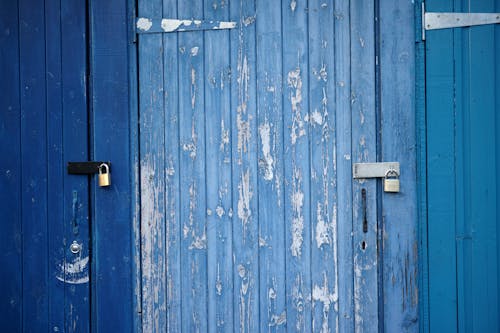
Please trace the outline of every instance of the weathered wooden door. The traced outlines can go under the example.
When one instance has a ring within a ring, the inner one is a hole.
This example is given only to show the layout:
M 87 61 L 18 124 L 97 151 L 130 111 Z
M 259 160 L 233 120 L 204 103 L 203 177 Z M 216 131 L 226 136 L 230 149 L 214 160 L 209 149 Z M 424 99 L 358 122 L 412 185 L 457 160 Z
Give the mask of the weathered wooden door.
M 412 127 L 412 5 L 388 1 L 383 5 L 405 24 L 394 34 L 393 16 L 385 15 L 386 28 L 379 30 L 376 18 L 380 3 L 360 1 L 212 1 L 138 0 L 138 13 L 139 151 L 141 239 L 142 326 L 145 332 L 287 331 L 292 332 L 372 332 L 392 327 L 394 331 L 415 331 L 416 285 L 414 228 L 414 186 L 411 181 L 414 170 Z M 382 158 L 389 160 L 399 158 L 404 168 L 402 192 L 385 198 L 376 179 L 352 181 L 352 162 L 374 162 Z M 390 48 L 380 47 L 380 38 L 394 37 L 402 44 L 387 41 Z M 399 94 L 380 92 L 381 80 Z M 398 222 L 387 227 L 391 238 L 384 238 L 384 221 Z M 381 98 L 387 106 L 386 120 L 381 121 Z M 388 199 L 389 207 L 382 209 L 382 198 Z M 385 73 L 378 70 L 381 62 L 387 65 Z M 382 266 L 383 245 L 388 259 Z M 394 65 L 393 52 L 397 52 L 398 62 Z M 400 121 L 394 130 L 393 116 Z
M 500 25 L 486 25 L 473 27 L 428 31 L 426 41 L 427 160 L 428 214 L 428 303 L 423 304 L 428 313 L 431 332 L 498 332 L 500 328 L 499 304 L 500 296 L 500 228 L 499 201 L 500 179 L 499 175 L 500 119 Z M 433 0 L 426 3 L 427 10 L 434 12 L 457 12 L 492 13 L 500 11 L 500 1 L 443 1 Z

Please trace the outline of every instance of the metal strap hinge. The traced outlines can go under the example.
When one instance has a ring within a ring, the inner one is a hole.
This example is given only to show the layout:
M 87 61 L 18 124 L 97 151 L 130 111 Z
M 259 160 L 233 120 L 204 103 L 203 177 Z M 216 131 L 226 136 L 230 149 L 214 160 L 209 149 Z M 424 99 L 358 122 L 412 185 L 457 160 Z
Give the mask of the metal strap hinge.
M 203 20 L 189 20 L 167 19 L 163 18 L 159 19 L 153 19 L 141 17 L 136 19 L 136 33 L 140 34 L 149 33 L 166 33 L 175 32 L 194 31 L 211 30 L 232 29 L 236 27 L 236 22 L 232 22 Z
M 425 40 L 425 30 L 431 30 L 442 29 L 473 26 L 492 24 L 496 24 L 500 23 L 500 13 L 467 13 L 445 12 L 425 12 L 425 3 L 422 3 L 422 39 Z

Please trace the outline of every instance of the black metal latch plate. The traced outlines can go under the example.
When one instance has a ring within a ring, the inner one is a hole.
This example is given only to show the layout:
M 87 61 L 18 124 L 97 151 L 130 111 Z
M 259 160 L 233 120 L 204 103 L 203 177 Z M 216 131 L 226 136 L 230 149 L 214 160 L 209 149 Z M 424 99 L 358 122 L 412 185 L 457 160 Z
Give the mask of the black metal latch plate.
M 89 161 L 85 162 L 68 162 L 67 166 L 68 174 L 95 174 L 99 172 L 99 167 L 103 164 L 107 164 L 110 169 L 111 167 L 111 163 L 109 162 L 97 161 Z

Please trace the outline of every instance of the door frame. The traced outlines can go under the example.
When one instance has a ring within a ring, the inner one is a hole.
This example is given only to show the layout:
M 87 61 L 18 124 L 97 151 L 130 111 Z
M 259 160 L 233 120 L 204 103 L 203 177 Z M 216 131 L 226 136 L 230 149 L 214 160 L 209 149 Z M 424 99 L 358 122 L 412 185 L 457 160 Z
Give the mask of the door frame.
M 92 235 L 93 248 L 92 277 L 92 296 L 91 327 L 93 331 L 140 331 L 140 309 L 137 300 L 140 296 L 140 290 L 137 286 L 136 279 L 139 274 L 137 259 L 141 257 L 134 246 L 137 242 L 135 229 L 138 223 L 136 204 L 138 198 L 135 184 L 136 174 L 133 167 L 136 163 L 134 140 L 133 114 L 137 100 L 134 85 L 134 40 L 133 21 L 135 5 L 133 0 L 122 1 L 112 0 L 104 2 L 89 0 L 89 36 L 90 90 L 89 103 L 91 124 L 90 151 L 94 160 L 112 161 L 111 186 L 105 189 L 98 187 L 96 182 L 91 182 L 91 211 L 93 224 Z

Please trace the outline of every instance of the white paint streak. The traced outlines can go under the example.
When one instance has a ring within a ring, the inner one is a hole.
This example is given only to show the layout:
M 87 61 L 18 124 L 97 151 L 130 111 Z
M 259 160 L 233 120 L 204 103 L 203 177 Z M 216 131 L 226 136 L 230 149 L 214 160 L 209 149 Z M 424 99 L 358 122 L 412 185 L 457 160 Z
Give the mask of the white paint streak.
M 273 171 L 274 164 L 274 160 L 271 154 L 270 135 L 270 126 L 267 121 L 259 126 L 259 133 L 261 140 L 261 144 L 263 156 L 263 160 L 258 164 L 261 164 L 261 168 L 264 172 L 264 179 L 270 181 L 273 179 L 274 172 Z
M 56 275 L 56 279 L 62 282 L 69 284 L 83 284 L 89 282 L 88 268 L 89 258 L 88 256 L 82 258 L 78 256 L 71 262 L 65 262 L 59 265 L 60 272 Z
M 219 218 L 223 218 L 222 217 L 225 213 L 225 211 L 223 207 L 219 206 L 217 206 L 216 209 L 216 213 Z
M 299 169 L 295 169 L 293 173 L 293 179 L 291 199 L 292 210 L 293 214 L 291 231 L 292 235 L 292 243 L 290 247 L 292 256 L 296 257 L 300 257 L 303 243 L 303 239 L 304 219 L 302 210 L 304 202 L 304 194 L 302 191 L 302 177 L 301 173 Z
M 152 26 L 152 22 L 150 19 L 144 18 L 139 18 L 136 23 L 137 29 L 139 29 L 143 31 L 148 31 Z
M 197 45 L 196 47 L 192 47 L 190 52 L 193 57 L 198 55 L 199 49 L 199 48 Z
M 290 7 L 293 13 L 296 9 L 297 3 L 297 1 L 296 0 L 292 0 L 290 4 Z
M 291 105 L 293 116 L 290 136 L 292 145 L 296 143 L 297 139 L 305 135 L 304 121 L 302 120 L 300 110 L 301 112 L 302 92 L 302 81 L 300 68 L 296 68 L 295 70 L 289 72 L 287 80 L 289 86 L 292 90 L 290 96 Z
M 225 126 L 224 119 L 222 119 L 221 122 L 221 136 L 220 151 L 224 152 L 226 146 L 227 147 L 229 144 L 229 129 L 226 129 Z
M 248 170 L 241 175 L 241 179 L 238 188 L 239 192 L 238 207 L 238 216 L 241 220 L 244 227 L 248 224 L 251 214 L 252 214 L 250 206 L 250 202 L 253 196 L 253 193 L 250 186 L 250 171 Z
M 219 25 L 213 28 L 214 29 L 232 29 L 236 27 L 236 22 L 219 22 Z
M 324 244 L 330 244 L 330 228 L 328 224 L 324 221 L 323 214 L 323 209 L 322 204 L 318 202 L 317 205 L 317 215 L 316 234 L 315 238 L 316 238 L 317 247 L 320 248 Z
M 312 297 L 313 301 L 322 303 L 322 312 L 323 314 L 321 332 L 326 333 L 330 332 L 329 323 L 329 319 L 330 305 L 338 303 L 338 293 L 336 288 L 333 292 L 334 293 L 330 293 L 328 285 L 328 279 L 326 273 L 324 273 L 324 279 L 323 286 L 314 285 L 312 293 Z
M 320 112 L 317 111 L 319 110 L 314 110 L 310 117 L 313 123 L 313 124 L 322 125 L 323 123 L 323 117 Z

